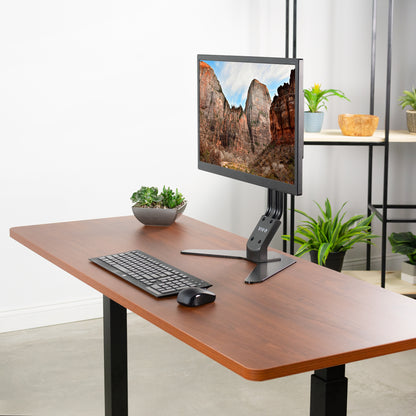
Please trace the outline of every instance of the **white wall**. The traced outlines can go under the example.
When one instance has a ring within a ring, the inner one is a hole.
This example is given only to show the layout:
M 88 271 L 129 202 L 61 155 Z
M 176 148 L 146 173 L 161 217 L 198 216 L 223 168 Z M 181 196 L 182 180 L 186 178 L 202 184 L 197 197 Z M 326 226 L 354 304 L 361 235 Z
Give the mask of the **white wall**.
M 199 171 L 196 165 L 196 53 L 284 56 L 284 0 L 210 0 L 109 1 L 87 0 L 77 1 L 23 0 L 0 3 L 0 79 L 1 194 L 0 243 L 2 263 L 0 306 L 0 331 L 9 330 L 99 316 L 101 311 L 99 294 L 9 238 L 8 231 L 11 226 L 130 214 L 129 195 L 141 185 L 167 185 L 180 188 L 189 200 L 187 214 L 244 236 L 248 235 L 265 208 L 265 190 Z M 324 87 L 342 89 L 352 101 L 332 100 L 325 118 L 324 128 L 337 128 L 337 114 L 344 112 L 368 113 L 371 5 L 361 1 L 299 0 L 298 56 L 305 59 L 305 88 L 319 81 Z M 321 202 L 328 196 L 335 205 L 348 200 L 351 213 L 365 212 L 367 164 L 366 148 L 328 148 L 306 147 L 304 165 L 304 195 L 296 200 L 300 209 L 312 209 L 314 200 Z M 392 98 L 393 128 L 405 128 L 404 116 L 395 102 L 401 91 L 415 85 L 415 58 L 408 40 L 416 37 L 402 35 L 398 24 L 394 70 L 401 75 L 394 77 Z M 414 146 L 392 146 L 391 195 L 403 202 L 413 202 L 410 189 L 414 189 Z M 408 22 L 415 13 L 414 1 L 396 2 L 396 15 Z M 380 23 L 378 58 L 384 68 L 383 43 L 384 23 Z M 363 263 L 363 250 L 357 249 L 348 254 L 351 263 Z M 382 115 L 383 88 L 377 92 L 377 114 Z M 379 1 L 380 15 L 384 13 L 385 1 Z M 381 69 L 377 76 L 384 87 Z M 273 245 L 281 246 L 278 237 Z

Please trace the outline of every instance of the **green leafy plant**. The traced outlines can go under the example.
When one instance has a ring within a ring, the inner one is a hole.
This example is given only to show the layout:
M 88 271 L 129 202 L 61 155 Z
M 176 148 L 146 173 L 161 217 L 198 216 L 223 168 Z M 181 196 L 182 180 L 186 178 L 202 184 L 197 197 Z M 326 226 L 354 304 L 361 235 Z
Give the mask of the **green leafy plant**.
M 327 104 L 328 98 L 332 96 L 336 96 L 350 101 L 344 94 L 342 91 L 334 89 L 326 89 L 322 90 L 320 84 L 314 84 L 314 86 L 309 89 L 304 89 L 304 95 L 309 111 L 314 113 L 319 111 L 322 107 L 323 108 L 327 109 Z
M 174 208 L 184 203 L 185 199 L 177 188 L 175 192 L 169 187 L 163 187 L 163 191 L 159 194 L 158 187 L 150 187 L 142 186 L 139 190 L 133 193 L 130 199 L 134 204 L 134 206 L 141 207 L 164 208 Z
M 393 253 L 397 253 L 402 254 L 407 256 L 409 260 L 408 262 L 413 265 L 416 265 L 416 237 L 413 233 L 409 232 L 404 232 L 396 233 L 394 232 L 388 237 L 391 244 Z
M 347 202 L 346 201 L 333 217 L 332 212 L 332 208 L 328 199 L 325 200 L 325 210 L 316 202 L 315 202 L 321 214 L 315 219 L 301 210 L 294 210 L 307 218 L 297 227 L 296 232 L 301 236 L 295 236 L 293 240 L 301 246 L 294 255 L 301 256 L 313 250 L 318 251 L 318 264 L 325 265 L 329 252 L 340 252 L 349 250 L 355 244 L 361 242 L 365 242 L 377 236 L 370 233 L 371 226 L 370 225 L 374 215 L 364 218 L 364 215 L 356 215 L 343 222 L 346 213 L 342 211 Z M 289 241 L 291 235 L 282 235 L 283 239 Z
M 416 90 L 414 87 L 413 90 L 408 91 L 406 90 L 403 91 L 403 96 L 399 98 L 399 102 L 403 110 L 406 106 L 409 106 L 414 110 L 416 111 Z

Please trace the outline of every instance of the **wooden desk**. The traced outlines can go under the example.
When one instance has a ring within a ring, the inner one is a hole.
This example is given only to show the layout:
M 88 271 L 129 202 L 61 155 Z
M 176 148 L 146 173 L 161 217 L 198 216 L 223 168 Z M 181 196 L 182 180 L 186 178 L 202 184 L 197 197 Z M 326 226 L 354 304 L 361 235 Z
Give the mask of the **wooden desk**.
M 171 227 L 144 227 L 132 216 L 20 227 L 10 229 L 11 237 L 97 290 L 104 295 L 104 333 L 106 388 L 106 414 L 120 416 L 127 413 L 127 368 L 125 307 L 245 378 L 260 381 L 313 370 L 311 397 L 311 415 L 346 415 L 346 392 L 345 363 L 416 348 L 416 320 L 402 318 L 416 315 L 416 301 L 300 259 L 292 266 L 263 283 L 251 285 L 244 284 L 244 280 L 254 265 L 246 261 L 180 255 L 180 249 L 197 248 L 240 249 L 245 247 L 245 239 L 184 216 Z M 213 303 L 197 308 L 188 308 L 178 305 L 175 298 L 156 299 L 89 262 L 88 258 L 133 249 L 140 249 L 162 260 L 212 283 L 218 299 Z

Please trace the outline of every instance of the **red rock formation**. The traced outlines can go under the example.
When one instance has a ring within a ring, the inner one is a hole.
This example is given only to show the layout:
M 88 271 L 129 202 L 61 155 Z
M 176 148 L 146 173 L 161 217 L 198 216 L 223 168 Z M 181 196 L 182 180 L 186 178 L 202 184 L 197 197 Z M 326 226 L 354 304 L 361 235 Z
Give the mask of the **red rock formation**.
M 241 152 L 246 153 L 250 147 L 250 138 L 246 115 L 241 106 L 237 108 L 230 106 L 224 95 L 220 84 L 212 68 L 206 62 L 200 62 L 200 118 L 199 122 L 200 126 L 200 139 L 205 149 L 217 149 L 221 146 L 230 152 Z
M 224 147 L 229 147 L 237 149 L 242 148 L 248 147 L 250 142 L 249 137 L 249 132 L 247 122 L 247 118 L 241 106 L 237 108 L 233 106 L 234 107 L 229 108 L 225 108 L 224 117 L 224 122 L 222 134 L 221 138 L 221 142 Z
M 278 88 L 277 93 L 274 97 L 270 109 L 270 122 L 271 140 L 280 145 L 285 144 L 294 145 L 295 127 L 295 71 L 292 69 L 289 82 L 284 84 Z
M 224 109 L 229 106 L 223 93 L 219 82 L 214 72 L 210 66 L 204 62 L 200 62 L 200 95 L 199 99 L 200 111 L 200 136 L 202 140 L 208 140 L 215 143 L 219 140 L 224 122 Z
M 270 128 L 270 108 L 271 100 L 269 92 L 266 86 L 254 78 L 251 83 L 248 91 L 245 109 L 245 112 L 247 116 L 248 127 L 250 134 L 251 145 L 253 153 L 259 153 L 262 149 L 269 144 L 271 139 Z

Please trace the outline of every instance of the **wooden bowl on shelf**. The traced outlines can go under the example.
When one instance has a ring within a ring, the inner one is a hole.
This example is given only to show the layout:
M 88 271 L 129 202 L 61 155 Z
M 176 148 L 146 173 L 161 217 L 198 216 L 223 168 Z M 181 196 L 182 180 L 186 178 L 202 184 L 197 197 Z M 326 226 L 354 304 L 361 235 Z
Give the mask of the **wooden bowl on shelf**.
M 352 114 L 342 114 L 338 116 L 338 122 L 343 135 L 348 136 L 363 136 L 365 137 L 373 135 L 378 125 L 379 117 L 374 115 Z

